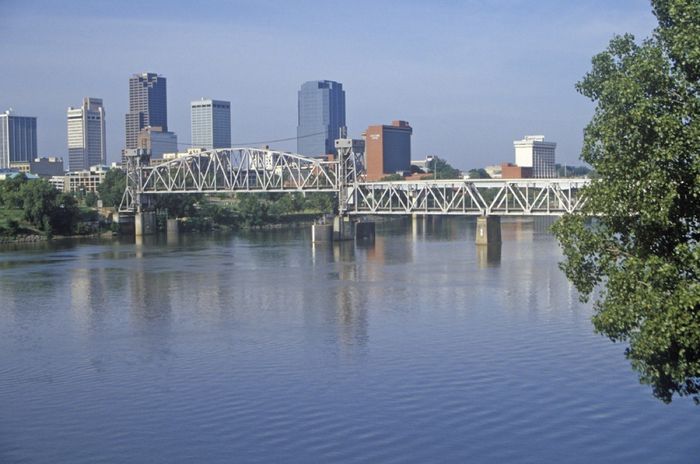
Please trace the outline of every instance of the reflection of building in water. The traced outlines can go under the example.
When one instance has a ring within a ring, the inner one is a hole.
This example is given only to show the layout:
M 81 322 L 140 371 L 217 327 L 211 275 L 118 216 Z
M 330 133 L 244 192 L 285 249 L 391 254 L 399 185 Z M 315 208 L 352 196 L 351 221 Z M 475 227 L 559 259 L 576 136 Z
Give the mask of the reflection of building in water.
M 532 218 L 513 218 L 501 217 L 501 235 L 503 241 L 527 241 L 532 240 L 533 234 L 533 225 Z

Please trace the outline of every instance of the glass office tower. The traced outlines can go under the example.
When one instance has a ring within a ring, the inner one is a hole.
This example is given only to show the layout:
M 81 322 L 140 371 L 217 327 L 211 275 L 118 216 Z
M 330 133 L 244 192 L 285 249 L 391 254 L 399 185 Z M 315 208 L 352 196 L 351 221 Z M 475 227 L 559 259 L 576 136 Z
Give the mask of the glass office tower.
M 161 128 L 163 132 L 167 132 L 167 116 L 166 79 L 154 73 L 134 74 L 129 80 L 129 111 L 126 115 L 126 149 L 137 149 L 139 131 L 148 126 Z
M 303 84 L 298 94 L 297 153 L 308 156 L 318 156 L 328 154 L 337 154 L 334 143 L 336 139 L 340 137 L 340 130 L 345 127 L 345 94 L 341 83 L 325 80 L 321 81 L 310 81 Z
M 10 110 L 0 114 L 0 168 L 10 168 L 13 163 L 28 163 L 37 158 L 37 121 L 36 117 L 26 117 L 13 115 Z

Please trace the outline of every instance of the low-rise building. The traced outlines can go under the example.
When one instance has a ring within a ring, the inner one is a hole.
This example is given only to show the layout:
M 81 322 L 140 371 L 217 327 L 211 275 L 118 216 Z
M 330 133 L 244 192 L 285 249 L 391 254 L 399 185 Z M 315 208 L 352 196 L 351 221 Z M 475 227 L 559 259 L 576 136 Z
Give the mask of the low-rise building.
M 58 189 L 62 191 L 74 193 L 75 192 L 82 192 L 84 193 L 97 191 L 97 186 L 102 183 L 109 168 L 110 167 L 101 165 L 97 166 L 92 166 L 89 170 L 70 172 L 63 176 L 64 182 L 63 189 Z M 53 179 L 59 176 L 53 176 L 50 181 L 52 184 L 59 181 Z
M 533 167 L 528 167 L 520 166 L 510 163 L 503 163 L 501 166 L 501 178 L 506 179 L 510 179 L 533 178 Z
M 62 176 L 64 173 L 64 163 L 63 158 L 57 157 L 43 157 L 32 160 L 29 164 L 29 172 L 37 175 L 41 177 Z

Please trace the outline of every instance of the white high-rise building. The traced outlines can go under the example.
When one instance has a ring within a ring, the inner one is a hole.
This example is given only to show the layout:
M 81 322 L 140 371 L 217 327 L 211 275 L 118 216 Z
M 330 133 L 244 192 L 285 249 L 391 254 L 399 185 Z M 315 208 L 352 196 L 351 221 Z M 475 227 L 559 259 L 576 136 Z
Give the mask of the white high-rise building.
M 87 170 L 92 166 L 105 165 L 107 161 L 106 148 L 105 113 L 102 100 L 98 98 L 84 97 L 82 106 L 78 108 L 69 107 L 67 111 L 68 145 L 69 157 L 68 161 L 70 171 L 80 171 Z
M 231 147 L 231 129 L 230 102 L 210 99 L 202 99 L 200 100 L 191 102 L 191 142 L 193 147 L 209 149 L 218 148 L 227 148 Z
M 542 134 L 533 136 L 525 136 L 524 139 L 514 141 L 515 155 L 515 164 L 520 167 L 527 167 L 532 168 L 532 178 L 551 178 L 556 177 L 555 154 L 556 142 L 544 142 L 545 138 Z

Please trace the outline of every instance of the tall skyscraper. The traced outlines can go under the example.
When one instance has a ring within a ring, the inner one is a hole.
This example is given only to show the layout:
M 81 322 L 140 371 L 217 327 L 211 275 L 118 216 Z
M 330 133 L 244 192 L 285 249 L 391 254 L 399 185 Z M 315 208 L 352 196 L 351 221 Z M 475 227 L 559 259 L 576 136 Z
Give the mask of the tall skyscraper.
M 521 140 L 514 141 L 515 155 L 515 164 L 520 167 L 528 168 L 532 168 L 532 178 L 551 178 L 556 177 L 555 156 L 556 143 L 552 142 L 545 142 L 545 138 L 542 134 L 541 135 L 526 136 Z
M 341 83 L 325 80 L 323 81 L 310 81 L 303 84 L 298 94 L 297 153 L 309 156 L 318 156 L 328 154 L 336 154 L 334 141 L 340 137 L 340 128 L 345 126 L 345 94 Z
M 37 157 L 37 121 L 36 117 L 26 117 L 13 115 L 10 109 L 4 113 L 0 115 L 0 168 L 10 168 L 13 163 L 29 163 Z
M 193 147 L 209 149 L 220 148 L 227 148 L 231 147 L 231 129 L 230 102 L 210 99 L 201 99 L 200 101 L 191 101 L 191 142 Z
M 148 126 L 160 127 L 164 133 L 168 131 L 167 118 L 166 79 L 154 73 L 133 74 L 129 81 L 129 111 L 126 115 L 126 149 L 137 149 L 139 131 Z
M 102 100 L 98 98 L 84 97 L 82 106 L 77 108 L 69 107 L 67 111 L 67 123 L 69 162 L 69 171 L 80 171 L 87 170 L 92 166 L 107 164 L 106 147 L 105 112 Z
M 391 125 L 379 125 L 369 126 L 364 135 L 365 139 L 365 159 L 367 171 L 367 180 L 372 181 L 378 180 L 390 174 L 410 172 L 411 160 L 411 141 L 412 129 L 408 122 L 400 120 L 394 120 Z

